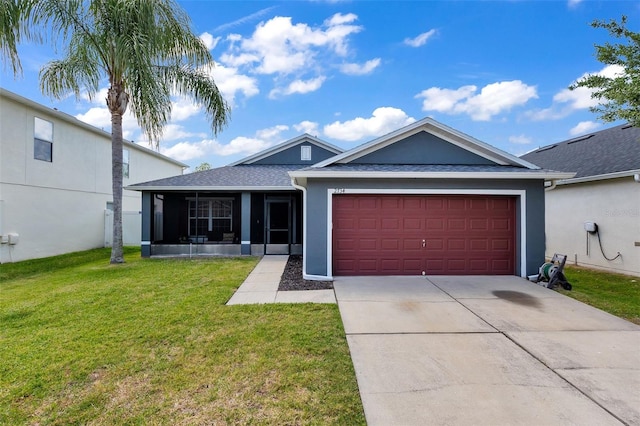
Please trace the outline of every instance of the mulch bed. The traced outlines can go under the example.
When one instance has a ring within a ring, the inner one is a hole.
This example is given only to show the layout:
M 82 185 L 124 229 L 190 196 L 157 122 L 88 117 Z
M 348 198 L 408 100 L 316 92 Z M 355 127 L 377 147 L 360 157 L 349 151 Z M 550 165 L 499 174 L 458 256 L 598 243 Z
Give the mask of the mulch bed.
M 304 280 L 302 276 L 302 256 L 296 255 L 290 255 L 287 264 L 281 278 L 278 290 L 283 291 L 310 290 L 333 289 L 333 281 L 326 281 Z

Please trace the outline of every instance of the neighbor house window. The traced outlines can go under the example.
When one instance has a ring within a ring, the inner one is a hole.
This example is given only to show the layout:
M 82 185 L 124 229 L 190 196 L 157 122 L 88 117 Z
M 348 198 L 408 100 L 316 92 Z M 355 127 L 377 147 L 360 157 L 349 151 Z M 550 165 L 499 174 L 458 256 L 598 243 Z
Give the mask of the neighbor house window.
M 306 161 L 312 160 L 311 159 L 311 146 L 301 146 L 301 160 Z
M 125 178 L 129 178 L 129 159 L 130 155 L 129 150 L 125 149 L 123 149 L 123 177 Z
M 204 235 L 211 233 L 211 239 L 216 240 L 221 240 L 223 233 L 232 231 L 233 199 L 214 198 L 204 199 L 200 198 L 196 203 L 195 199 L 189 199 L 189 235 Z
M 34 116 L 34 159 L 50 162 L 52 162 L 53 129 L 53 123 Z

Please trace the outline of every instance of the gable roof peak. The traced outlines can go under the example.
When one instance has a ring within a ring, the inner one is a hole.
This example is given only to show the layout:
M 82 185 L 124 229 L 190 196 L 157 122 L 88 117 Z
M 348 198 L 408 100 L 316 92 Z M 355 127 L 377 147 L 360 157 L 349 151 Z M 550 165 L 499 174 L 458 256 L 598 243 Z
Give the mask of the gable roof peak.
M 277 144 L 271 147 L 234 162 L 227 165 L 230 166 L 235 166 L 243 164 L 251 164 L 289 148 L 305 141 L 308 141 L 335 154 L 341 154 L 344 150 L 307 133 L 304 133 L 300 135 Z
M 526 161 L 443 124 L 430 117 L 426 117 L 415 122 L 358 146 L 350 150 L 318 163 L 312 167 L 320 168 L 335 164 L 345 164 L 383 148 L 405 139 L 408 137 L 423 131 L 431 134 L 447 142 L 500 165 L 523 167 L 529 169 L 539 169 L 539 167 Z

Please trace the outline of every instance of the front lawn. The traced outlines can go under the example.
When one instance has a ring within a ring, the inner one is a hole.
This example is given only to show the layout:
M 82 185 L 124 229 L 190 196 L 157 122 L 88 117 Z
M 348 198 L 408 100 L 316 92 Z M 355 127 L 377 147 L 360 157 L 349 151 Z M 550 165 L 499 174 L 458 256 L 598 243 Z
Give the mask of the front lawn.
M 640 278 L 573 266 L 565 266 L 564 271 L 568 281 L 572 284 L 572 291 L 566 291 L 559 288 L 559 292 L 634 323 L 640 324 Z
M 0 424 L 365 424 L 357 385 L 337 306 L 333 305 L 265 305 L 223 306 L 258 261 L 254 257 L 188 260 L 176 259 L 141 259 L 138 249 L 126 249 L 126 265 L 109 266 L 109 251 L 103 249 L 0 266 Z

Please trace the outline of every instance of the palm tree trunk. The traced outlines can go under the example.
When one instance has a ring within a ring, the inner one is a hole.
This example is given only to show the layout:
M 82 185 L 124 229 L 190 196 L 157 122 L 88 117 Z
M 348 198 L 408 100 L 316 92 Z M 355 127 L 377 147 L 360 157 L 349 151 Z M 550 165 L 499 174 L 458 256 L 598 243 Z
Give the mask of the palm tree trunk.
M 110 263 L 114 264 L 119 263 L 124 263 L 123 246 L 122 215 L 123 175 L 123 146 L 122 123 L 122 117 L 126 109 L 128 101 L 128 96 L 122 89 L 122 85 L 112 85 L 108 91 L 107 104 L 111 113 L 112 131 L 112 183 L 113 205 L 113 237 Z

